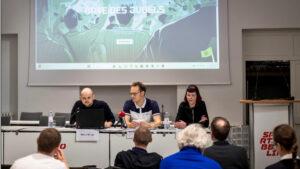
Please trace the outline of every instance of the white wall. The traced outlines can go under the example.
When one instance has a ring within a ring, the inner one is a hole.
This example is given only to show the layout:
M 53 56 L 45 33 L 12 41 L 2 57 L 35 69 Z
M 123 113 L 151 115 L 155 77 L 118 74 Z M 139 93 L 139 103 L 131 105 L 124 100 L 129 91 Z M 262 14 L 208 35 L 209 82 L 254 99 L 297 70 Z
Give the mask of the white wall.
M 1 112 L 4 113 L 17 112 L 17 106 L 16 104 L 18 99 L 17 86 L 18 86 L 17 71 L 18 58 L 17 51 L 17 36 L 15 33 L 14 35 L 8 34 L 10 35 L 5 35 L 1 36 L 1 56 L 2 60 L 1 61 L 1 68 L 2 66 L 1 73 L 1 86 L 2 92 L 1 96 L 2 104 Z
M 228 0 L 228 5 L 229 11 L 228 15 L 229 27 L 229 47 L 230 65 L 231 81 L 230 85 L 209 85 L 200 86 L 201 93 L 206 102 L 210 117 L 222 115 L 228 117 L 232 124 L 242 124 L 243 107 L 239 102 L 240 98 L 244 98 L 244 83 L 245 79 L 244 72 L 244 63 L 242 43 L 242 30 L 256 28 L 300 28 L 300 19 L 299 21 L 300 12 L 299 8 L 300 4 L 300 0 L 291 0 L 287 1 L 279 0 L 242 0 Z M 29 0 L 2 0 L 2 12 L 3 16 L 2 25 L 2 33 L 17 33 L 19 38 L 18 43 L 19 70 L 18 71 L 18 111 L 47 111 L 51 109 L 55 111 L 69 111 L 73 103 L 78 97 L 79 87 L 27 87 L 29 52 L 29 25 L 30 5 Z M 166 98 L 171 100 L 169 104 L 171 111 L 175 112 L 177 108 L 177 104 L 182 100 L 184 92 L 186 86 L 175 86 L 176 90 L 172 90 L 171 95 L 177 98 Z M 102 92 L 101 98 L 105 100 L 109 98 L 112 100 L 118 100 L 118 97 L 128 97 L 127 91 L 119 96 L 120 91 L 113 87 L 100 87 Z M 170 95 L 170 91 L 158 88 L 153 89 L 161 95 Z M 123 103 L 112 103 L 111 107 L 117 107 L 123 104 Z M 123 86 L 118 89 L 124 89 Z

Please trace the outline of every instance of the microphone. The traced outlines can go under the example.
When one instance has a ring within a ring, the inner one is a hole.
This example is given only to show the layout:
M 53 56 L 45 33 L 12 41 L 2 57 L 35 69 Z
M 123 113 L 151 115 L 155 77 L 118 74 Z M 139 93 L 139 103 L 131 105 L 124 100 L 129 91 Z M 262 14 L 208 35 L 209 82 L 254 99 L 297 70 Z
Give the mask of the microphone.
M 164 105 L 162 103 L 161 108 L 161 120 L 164 121 L 165 112 L 164 109 Z
M 125 115 L 125 112 L 121 111 L 118 113 L 118 118 L 119 118 L 118 122 L 114 125 L 117 126 L 118 126 L 126 128 L 126 124 L 124 119 Z
M 125 112 L 122 111 L 118 113 L 118 117 L 121 118 L 125 117 Z
M 80 107 L 77 107 L 75 112 L 72 114 L 71 115 L 70 120 L 70 124 L 72 124 L 76 122 L 77 121 L 77 117 L 76 117 L 80 110 Z

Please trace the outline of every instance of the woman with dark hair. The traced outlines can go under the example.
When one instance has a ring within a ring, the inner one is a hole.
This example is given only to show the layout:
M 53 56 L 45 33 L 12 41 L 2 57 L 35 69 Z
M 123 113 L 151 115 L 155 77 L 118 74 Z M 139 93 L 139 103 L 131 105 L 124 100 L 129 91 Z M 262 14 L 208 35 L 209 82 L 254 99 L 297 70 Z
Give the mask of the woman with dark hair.
M 299 169 L 300 164 L 300 160 L 298 156 L 297 155 L 297 148 L 298 150 L 297 142 L 297 138 L 294 129 L 290 126 L 286 124 L 283 124 L 276 126 L 273 131 L 273 137 L 274 145 L 279 154 L 281 158 L 282 159 L 278 162 L 267 167 L 265 168 L 268 169 Z
M 186 91 L 185 95 L 184 100 L 179 106 L 178 111 L 175 122 L 175 127 L 180 129 L 184 128 L 190 124 L 193 123 L 199 123 L 204 127 L 208 127 L 209 123 L 209 118 L 208 118 L 206 106 L 204 101 L 203 101 L 198 88 L 196 85 L 189 85 Z

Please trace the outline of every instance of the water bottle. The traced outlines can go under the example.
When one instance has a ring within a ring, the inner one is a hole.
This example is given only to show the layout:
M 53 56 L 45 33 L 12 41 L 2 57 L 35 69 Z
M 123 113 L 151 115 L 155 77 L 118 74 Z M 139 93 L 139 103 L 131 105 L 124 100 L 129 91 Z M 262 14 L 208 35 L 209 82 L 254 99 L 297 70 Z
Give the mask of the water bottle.
M 48 126 L 49 128 L 53 128 L 54 126 L 54 116 L 52 111 L 50 111 L 48 115 Z
M 167 112 L 165 112 L 164 115 L 164 119 L 163 123 L 164 125 L 164 129 L 169 129 L 170 127 L 169 113 Z

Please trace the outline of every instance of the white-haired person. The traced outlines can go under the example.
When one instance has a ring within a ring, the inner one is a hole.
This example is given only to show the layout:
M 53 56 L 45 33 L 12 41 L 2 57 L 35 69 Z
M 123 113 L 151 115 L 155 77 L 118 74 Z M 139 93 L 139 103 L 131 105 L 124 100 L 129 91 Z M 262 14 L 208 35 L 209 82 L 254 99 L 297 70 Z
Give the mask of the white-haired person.
M 200 124 L 191 124 L 177 134 L 177 141 L 180 151 L 174 154 L 169 156 L 162 160 L 160 165 L 160 169 L 221 169 L 220 165 L 215 161 L 209 158 L 202 155 L 202 151 L 207 147 L 211 146 L 212 144 L 211 136 L 202 128 Z

